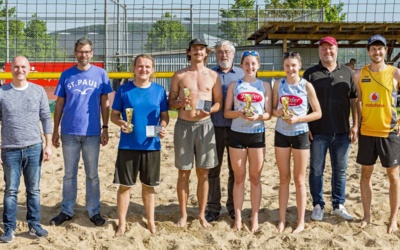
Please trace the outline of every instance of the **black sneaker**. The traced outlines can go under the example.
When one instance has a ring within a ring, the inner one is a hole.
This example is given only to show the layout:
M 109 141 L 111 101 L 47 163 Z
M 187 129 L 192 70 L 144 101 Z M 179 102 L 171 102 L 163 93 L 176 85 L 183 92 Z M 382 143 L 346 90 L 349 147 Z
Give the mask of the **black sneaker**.
M 230 211 L 229 210 L 229 215 L 233 221 L 234 219 L 235 221 L 235 214 L 234 210 Z
M 220 214 L 219 212 L 207 211 L 206 210 L 205 220 L 206 218 L 207 222 L 211 222 L 216 221 L 219 219 Z
M 62 212 L 57 216 L 55 217 L 50 220 L 50 225 L 58 226 L 65 222 L 66 221 L 68 221 L 72 219 L 72 217 Z
M 90 218 L 90 222 L 91 220 L 95 225 L 96 226 L 100 226 L 104 224 L 105 223 L 105 219 L 102 218 L 100 214 L 101 213 L 99 213 L 95 215 Z

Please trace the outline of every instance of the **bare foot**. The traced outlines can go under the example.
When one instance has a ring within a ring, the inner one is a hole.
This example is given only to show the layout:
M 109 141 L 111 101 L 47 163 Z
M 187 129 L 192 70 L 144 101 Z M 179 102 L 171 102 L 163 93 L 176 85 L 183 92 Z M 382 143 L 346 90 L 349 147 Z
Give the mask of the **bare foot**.
M 200 224 L 205 228 L 211 228 L 212 226 L 213 225 L 209 224 L 205 218 L 206 217 L 199 217 Z
M 185 227 L 187 222 L 187 217 L 181 217 L 177 223 L 177 226 L 180 227 Z
M 387 234 L 388 232 L 388 234 L 392 234 L 398 231 L 397 221 L 391 221 L 388 226 Z
M 254 233 L 259 229 L 259 226 L 258 222 L 254 222 L 256 223 L 252 223 L 251 228 L 251 232 Z
M 368 224 L 369 226 L 370 222 L 365 220 L 362 220 L 360 226 L 360 228 L 365 228 Z
M 148 221 L 147 223 L 147 227 L 152 234 L 155 234 L 156 232 L 156 227 L 154 221 L 152 222 Z
M 285 226 L 285 222 L 279 222 L 279 224 L 277 226 L 277 231 L 278 233 L 282 233 L 284 230 Z
M 253 215 L 252 214 L 251 221 L 251 231 L 252 233 L 256 232 L 259 228 L 258 217 L 258 213 Z
M 115 237 L 118 237 L 123 236 L 126 230 L 126 226 L 124 222 L 123 224 L 118 225 L 118 228 L 116 234 L 115 232 Z
M 297 228 L 293 231 L 293 234 L 296 234 L 301 232 L 304 231 L 304 224 L 298 224 Z
M 233 227 L 235 231 L 241 231 L 242 227 L 242 223 L 241 219 L 236 219 L 234 223 L 234 226 Z

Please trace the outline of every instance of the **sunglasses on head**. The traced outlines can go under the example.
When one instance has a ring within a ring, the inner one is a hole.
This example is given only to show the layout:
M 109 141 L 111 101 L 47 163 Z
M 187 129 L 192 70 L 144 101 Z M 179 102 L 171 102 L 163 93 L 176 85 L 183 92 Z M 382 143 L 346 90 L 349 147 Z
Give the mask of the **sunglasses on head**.
M 246 51 L 242 53 L 242 57 L 246 57 L 250 55 L 255 56 L 259 56 L 259 53 L 256 51 Z
M 297 56 L 298 55 L 300 54 L 297 52 L 286 52 L 283 54 L 284 58 L 293 57 Z

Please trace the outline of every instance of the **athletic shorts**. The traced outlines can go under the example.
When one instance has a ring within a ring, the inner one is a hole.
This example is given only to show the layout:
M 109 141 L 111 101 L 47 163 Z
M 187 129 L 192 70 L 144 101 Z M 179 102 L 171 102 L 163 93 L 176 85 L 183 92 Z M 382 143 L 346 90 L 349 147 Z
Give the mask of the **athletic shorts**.
M 244 133 L 238 132 L 231 130 L 229 136 L 229 147 L 234 148 L 240 149 L 253 148 L 261 148 L 265 147 L 265 132 L 257 133 Z
M 358 150 L 356 162 L 362 165 L 374 165 L 379 155 L 382 166 L 386 168 L 400 165 L 400 138 L 394 133 L 390 133 L 387 138 L 376 137 L 359 135 L 358 144 Z
M 213 168 L 218 165 L 214 127 L 210 119 L 195 122 L 183 120 L 178 117 L 174 130 L 174 141 L 175 163 L 176 168 L 183 170 L 191 170 L 193 167 L 193 160 L 196 159 L 196 167 L 207 169 Z
M 119 184 L 125 186 L 132 186 L 136 184 L 136 180 L 139 173 L 140 173 L 139 178 L 142 184 L 149 186 L 158 186 L 160 182 L 160 150 L 153 151 L 137 150 L 132 150 L 118 149 L 114 179 L 113 184 Z
M 287 136 L 282 134 L 277 131 L 275 131 L 275 135 L 274 144 L 275 147 L 287 148 L 300 149 L 310 149 L 310 142 L 308 132 L 303 133 L 295 136 Z

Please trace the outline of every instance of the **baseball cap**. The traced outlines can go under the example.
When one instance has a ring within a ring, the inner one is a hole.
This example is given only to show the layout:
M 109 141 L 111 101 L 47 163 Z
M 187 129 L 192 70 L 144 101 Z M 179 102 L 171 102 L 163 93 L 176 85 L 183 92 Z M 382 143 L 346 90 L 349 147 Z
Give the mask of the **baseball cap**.
M 376 35 L 371 36 L 368 40 L 368 44 L 366 45 L 371 45 L 372 43 L 379 42 L 383 43 L 384 46 L 387 46 L 385 37 L 384 37 L 381 35 L 378 34 Z
M 328 43 L 332 45 L 336 45 L 336 46 L 338 45 L 336 39 L 332 37 L 328 36 L 323 38 L 319 41 L 319 46 L 320 46 L 324 43 Z
M 207 47 L 208 46 L 206 42 L 202 39 L 199 38 L 195 38 L 191 40 L 189 44 L 189 48 L 193 45 L 203 45 Z

